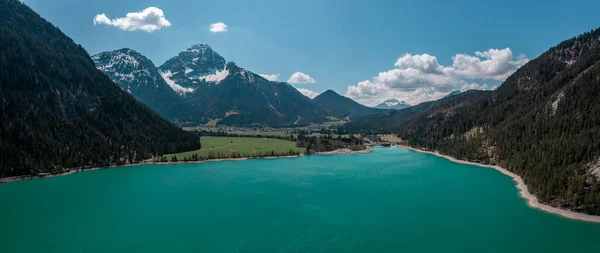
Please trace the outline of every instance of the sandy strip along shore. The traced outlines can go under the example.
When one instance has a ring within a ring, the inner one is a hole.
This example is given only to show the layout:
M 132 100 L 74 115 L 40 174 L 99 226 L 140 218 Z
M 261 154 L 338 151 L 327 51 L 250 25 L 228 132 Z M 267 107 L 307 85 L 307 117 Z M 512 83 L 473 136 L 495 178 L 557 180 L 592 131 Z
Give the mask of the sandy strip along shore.
M 461 160 L 435 152 L 427 151 L 405 146 L 396 146 L 399 148 L 403 148 L 418 152 L 425 153 L 441 157 L 456 163 L 471 165 L 495 169 L 506 175 L 511 177 L 516 182 L 516 186 L 520 192 L 520 196 L 525 199 L 530 207 L 544 211 L 552 214 L 556 214 L 570 219 L 596 223 L 600 223 L 600 216 L 591 215 L 558 208 L 543 204 L 538 201 L 537 197 L 530 193 L 526 185 L 521 177 L 499 166 L 489 165 L 472 162 Z
M 337 149 L 332 151 L 322 152 L 318 152 L 314 154 L 325 155 L 337 155 L 356 154 L 366 154 L 372 152 L 369 148 L 365 148 L 367 149 L 355 151 L 348 149 Z

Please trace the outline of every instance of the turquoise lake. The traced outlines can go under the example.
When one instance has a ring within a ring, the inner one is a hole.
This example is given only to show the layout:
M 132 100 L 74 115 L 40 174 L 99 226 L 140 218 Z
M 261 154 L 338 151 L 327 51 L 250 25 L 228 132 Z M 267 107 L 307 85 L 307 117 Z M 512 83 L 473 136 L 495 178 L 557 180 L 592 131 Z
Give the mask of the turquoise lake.
M 530 208 L 519 195 L 512 179 L 492 169 L 453 163 L 440 157 L 397 148 L 378 148 L 366 155 L 321 155 L 284 159 L 266 159 L 170 165 L 148 165 L 91 171 L 53 178 L 21 181 L 0 185 L 0 252 L 577 252 L 600 252 L 600 225 L 567 219 Z

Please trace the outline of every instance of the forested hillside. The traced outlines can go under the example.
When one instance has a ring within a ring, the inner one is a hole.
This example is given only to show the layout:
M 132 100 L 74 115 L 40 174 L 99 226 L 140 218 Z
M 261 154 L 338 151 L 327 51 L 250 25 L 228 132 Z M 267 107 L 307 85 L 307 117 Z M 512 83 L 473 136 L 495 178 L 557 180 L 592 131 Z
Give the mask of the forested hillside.
M 496 91 L 468 92 L 403 110 L 359 119 L 342 128 L 346 131 L 376 131 L 396 133 L 411 146 L 440 152 L 462 159 L 500 165 L 522 176 L 531 191 L 542 201 L 552 205 L 592 214 L 600 214 L 600 189 L 598 167 L 600 148 L 600 30 L 595 30 L 559 44 L 525 65 L 508 78 Z
M 118 87 L 96 67 L 87 52 L 59 30 L 18 0 L 0 0 L 0 177 L 58 171 L 63 168 L 86 166 L 100 166 L 123 162 L 123 160 L 141 160 L 156 154 L 179 152 L 199 148 L 198 138 L 194 135 L 183 131 L 161 118 Z

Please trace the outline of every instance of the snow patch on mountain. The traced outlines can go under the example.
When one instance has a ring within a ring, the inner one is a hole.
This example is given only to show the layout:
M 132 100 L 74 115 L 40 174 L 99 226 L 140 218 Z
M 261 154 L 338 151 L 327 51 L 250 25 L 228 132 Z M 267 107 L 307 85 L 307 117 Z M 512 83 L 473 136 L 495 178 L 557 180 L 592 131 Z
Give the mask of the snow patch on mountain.
M 240 70 L 239 72 L 242 77 L 242 79 L 246 80 L 249 83 L 254 83 L 255 81 L 254 73 L 250 72 L 245 69 L 240 68 Z
M 552 115 L 555 115 L 558 108 L 559 104 L 564 97 L 564 91 L 561 91 L 555 100 L 553 101 L 552 106 Z
M 388 100 L 384 102 L 386 105 L 390 107 L 395 106 L 399 104 L 399 101 L 395 100 Z
M 140 64 L 137 59 L 134 58 L 134 57 L 127 53 L 119 53 L 113 56 L 112 56 L 109 62 L 101 66 L 98 66 L 98 69 L 104 71 L 110 71 L 114 70 L 116 64 L 120 65 L 122 69 L 122 67 L 127 66 L 135 68 L 137 68 Z M 98 61 L 100 58 L 100 54 L 97 55 L 92 56 L 93 61 Z
M 118 51 L 101 53 L 91 57 L 97 68 L 109 76 L 115 83 L 127 82 L 125 83 L 133 82 L 138 80 L 136 87 L 139 87 L 141 83 L 147 84 L 149 80 L 155 81 L 151 74 L 149 69 L 141 63 L 139 59 L 135 56 L 135 52 L 129 49 L 124 49 Z
M 212 82 L 217 84 L 226 78 L 229 74 L 229 70 L 225 69 L 221 70 L 223 71 L 219 71 L 217 70 L 215 74 L 210 74 L 205 76 L 199 77 L 199 80 L 203 80 L 207 82 Z
M 388 99 L 376 106 L 375 107 L 375 108 L 382 109 L 403 109 L 411 106 L 404 101 L 398 101 L 397 99 L 391 98 L 393 99 Z
M 185 88 L 181 86 L 171 79 L 171 78 L 173 75 L 170 70 L 166 72 L 160 72 L 160 73 L 162 77 L 169 86 L 176 92 L 181 95 L 186 95 L 184 94 L 192 92 L 195 90 L 192 88 Z

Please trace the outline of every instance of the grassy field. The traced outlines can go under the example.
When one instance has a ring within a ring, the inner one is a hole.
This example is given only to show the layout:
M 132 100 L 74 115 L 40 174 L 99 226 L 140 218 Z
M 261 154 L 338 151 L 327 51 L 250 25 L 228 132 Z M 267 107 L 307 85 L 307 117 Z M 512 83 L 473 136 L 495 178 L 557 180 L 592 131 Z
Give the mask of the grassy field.
M 389 134 L 381 134 L 377 136 L 381 139 L 381 140 L 385 142 L 396 143 L 401 143 L 401 139 L 396 136 L 397 135 Z
M 276 136 L 280 137 L 283 136 L 287 136 L 291 135 L 287 132 L 281 131 L 261 131 L 258 130 L 254 131 L 227 131 L 228 134 L 232 134 L 251 135 L 259 135 Z M 188 131 L 202 131 L 213 132 L 217 132 L 216 128 L 203 126 L 204 127 L 183 127 L 183 130 Z
M 291 150 L 305 153 L 305 149 L 296 147 L 296 143 L 291 141 L 277 139 L 230 137 L 203 136 L 200 140 L 201 141 L 202 149 L 183 153 L 171 154 L 166 156 L 169 161 L 171 160 L 172 156 L 177 155 L 177 158 L 181 160 L 185 157 L 190 157 L 194 154 L 196 154 L 200 157 L 208 157 L 209 153 L 220 153 L 230 155 L 234 153 L 238 153 L 243 156 L 254 155 L 261 153 L 271 153 L 271 151 L 276 153 L 287 152 Z
M 327 126 L 331 126 L 344 125 L 342 124 L 348 123 L 348 122 L 341 120 L 337 120 L 339 121 L 333 121 L 325 122 L 324 125 Z

